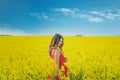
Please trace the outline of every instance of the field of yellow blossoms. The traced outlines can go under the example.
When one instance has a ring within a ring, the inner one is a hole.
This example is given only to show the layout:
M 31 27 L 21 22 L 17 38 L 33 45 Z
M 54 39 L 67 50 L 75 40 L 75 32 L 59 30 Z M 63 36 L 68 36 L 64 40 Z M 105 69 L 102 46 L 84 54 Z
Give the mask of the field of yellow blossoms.
M 68 59 L 68 62 L 64 63 L 68 66 L 69 70 L 68 77 L 66 78 L 63 76 L 61 80 L 120 80 L 120 37 L 118 36 L 114 37 L 116 36 L 101 37 L 103 36 L 95 37 L 91 36 L 64 36 L 64 44 L 63 48 L 64 54 Z M 47 50 L 48 52 L 48 46 L 52 37 L 50 36 L 0 36 L 0 80 L 48 80 L 47 76 L 50 74 L 51 66 L 51 62 L 52 62 L 48 55 Z

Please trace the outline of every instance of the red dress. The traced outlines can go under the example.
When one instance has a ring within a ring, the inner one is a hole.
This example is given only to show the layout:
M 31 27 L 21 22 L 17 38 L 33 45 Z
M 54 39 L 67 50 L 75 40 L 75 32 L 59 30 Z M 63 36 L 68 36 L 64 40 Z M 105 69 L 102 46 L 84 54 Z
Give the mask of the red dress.
M 67 76 L 68 68 L 64 63 L 65 62 L 64 59 L 65 58 L 62 52 L 60 50 L 60 54 L 59 65 L 60 70 L 61 69 L 63 65 L 64 71 L 62 71 L 62 76 L 66 76 L 67 78 L 68 74 Z M 57 48 L 54 48 L 54 50 L 51 54 L 51 57 L 54 61 L 54 53 Z M 56 80 L 61 80 L 57 77 L 59 76 L 56 76 Z M 49 78 L 50 78 L 50 77 L 49 76 Z

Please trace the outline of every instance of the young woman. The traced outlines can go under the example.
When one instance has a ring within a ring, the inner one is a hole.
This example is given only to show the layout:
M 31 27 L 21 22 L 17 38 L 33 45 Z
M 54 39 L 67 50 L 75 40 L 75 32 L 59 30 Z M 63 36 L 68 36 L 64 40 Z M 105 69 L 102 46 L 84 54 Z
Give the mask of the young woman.
M 55 70 L 56 74 L 55 73 L 54 79 L 52 78 L 54 77 L 50 76 L 49 77 L 50 80 L 60 80 L 60 73 L 62 73 L 62 76 L 66 76 L 67 78 L 68 74 L 67 76 L 68 68 L 65 64 L 64 64 L 67 60 L 66 56 L 65 58 L 62 50 L 63 43 L 64 44 L 63 40 L 64 40 L 62 36 L 59 34 L 55 34 L 53 37 L 49 46 L 49 55 L 51 59 L 53 59 L 55 65 L 52 67 L 56 69 L 52 69 Z M 64 68 L 65 69 L 61 70 L 62 66 Z

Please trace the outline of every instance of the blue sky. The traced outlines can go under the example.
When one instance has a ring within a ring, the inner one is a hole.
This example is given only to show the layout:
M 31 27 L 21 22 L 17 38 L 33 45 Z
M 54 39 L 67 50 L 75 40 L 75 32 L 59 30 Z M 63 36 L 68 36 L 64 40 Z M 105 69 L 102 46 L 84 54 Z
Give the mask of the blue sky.
M 59 33 L 63 35 L 89 35 L 87 36 L 96 35 L 120 35 L 120 0 L 75 0 L 0 0 L 0 34 L 17 35 L 52 35 L 56 33 Z

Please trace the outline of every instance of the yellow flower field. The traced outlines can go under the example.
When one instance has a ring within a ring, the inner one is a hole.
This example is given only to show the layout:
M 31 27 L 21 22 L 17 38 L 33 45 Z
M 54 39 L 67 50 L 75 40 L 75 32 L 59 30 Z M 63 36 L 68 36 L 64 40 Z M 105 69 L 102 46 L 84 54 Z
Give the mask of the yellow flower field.
M 68 59 L 68 62 L 64 63 L 68 66 L 69 70 L 68 77 L 66 78 L 62 77 L 62 80 L 109 80 L 120 80 L 120 37 L 115 36 L 107 37 L 101 37 L 103 36 L 95 37 L 90 37 L 84 36 L 80 37 L 70 36 L 64 36 L 64 44 L 63 48 L 64 54 Z M 0 80 L 48 80 L 48 78 L 47 77 L 50 72 L 51 68 L 51 60 L 48 55 L 47 53 L 48 49 L 48 46 L 52 37 L 48 36 L 0 36 Z

